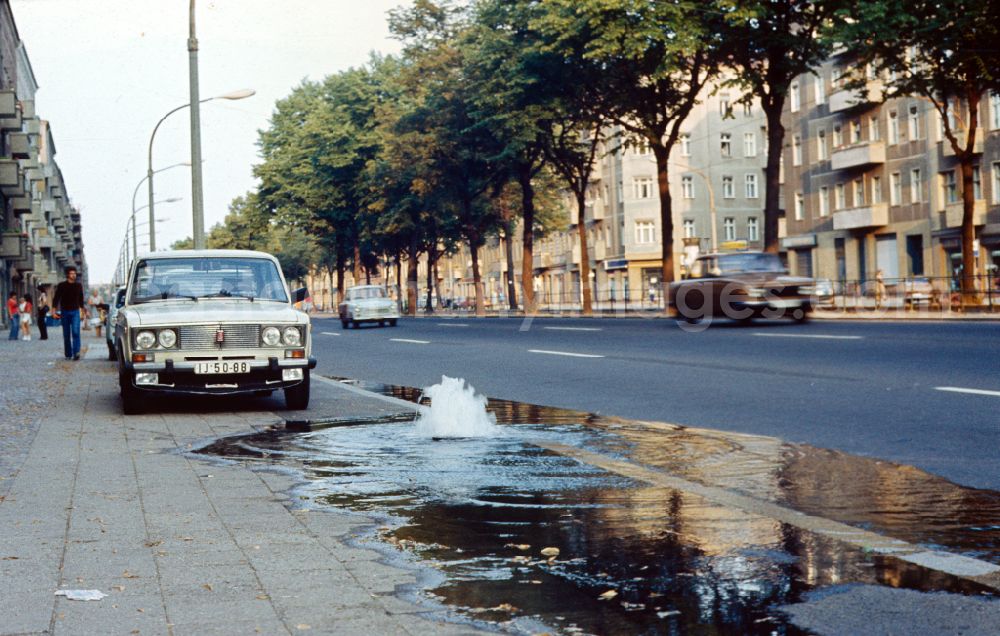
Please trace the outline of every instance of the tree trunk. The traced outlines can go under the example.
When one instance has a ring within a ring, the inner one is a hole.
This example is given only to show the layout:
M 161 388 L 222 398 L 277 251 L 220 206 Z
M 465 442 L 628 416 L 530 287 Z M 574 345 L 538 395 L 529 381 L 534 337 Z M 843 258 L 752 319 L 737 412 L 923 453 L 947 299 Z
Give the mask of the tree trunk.
M 784 101 L 783 96 L 775 96 L 763 101 L 767 122 L 767 134 L 768 142 L 765 175 L 764 238 L 764 251 L 777 254 L 780 250 L 779 228 L 780 202 L 779 198 L 780 190 L 780 175 L 783 145 L 785 130 L 781 121 L 781 113 Z
M 958 154 L 962 184 L 963 216 L 961 231 L 962 261 L 963 265 L 961 278 L 962 304 L 976 306 L 982 303 L 976 283 L 976 276 L 978 269 L 974 250 L 975 234 L 975 197 L 973 175 L 975 152 L 975 139 L 978 125 L 979 93 L 973 90 L 968 92 L 969 120 L 966 147 L 963 152 Z
M 433 271 L 433 287 L 436 298 L 436 304 L 438 308 L 443 308 L 439 280 L 439 265 L 440 255 L 434 260 Z
M 514 220 L 509 220 L 505 223 L 504 230 L 504 244 L 506 255 L 507 287 L 507 291 L 509 307 L 512 312 L 516 312 L 518 308 L 514 270 L 512 229 L 515 224 Z
M 396 280 L 395 282 L 397 299 L 397 309 L 402 313 L 402 279 L 401 256 L 401 251 L 397 251 L 394 256 L 394 261 Z
M 664 291 L 668 290 L 669 285 L 674 279 L 673 225 L 672 216 L 672 201 L 669 186 L 669 174 L 668 169 L 669 149 L 660 145 L 652 147 L 657 165 L 657 177 L 660 208 L 662 255 L 661 278 L 661 286 Z
M 362 270 L 360 252 L 360 248 L 357 244 L 354 246 L 353 263 L 353 274 L 354 284 L 359 285 L 362 277 Z
M 433 313 L 433 307 L 432 303 L 433 295 L 433 272 L 436 265 L 437 257 L 437 250 L 433 247 L 428 250 L 427 277 L 427 293 L 425 309 L 426 313 Z
M 338 304 L 344 298 L 345 282 L 345 270 L 346 250 L 341 240 L 338 240 L 336 244 L 336 260 L 337 282 L 337 300 Z
M 479 318 L 485 316 L 484 296 L 479 265 L 478 248 L 476 237 L 469 240 L 469 245 L 471 254 L 475 292 L 476 304 L 476 314 Z
M 586 227 L 585 212 L 586 181 L 584 181 L 582 191 L 575 193 L 578 210 L 578 221 L 577 225 L 580 244 L 580 280 L 582 295 L 582 315 L 587 316 L 593 316 L 592 295 L 589 277 L 590 273 L 589 256 Z
M 407 264 L 407 284 L 406 288 L 407 300 L 406 314 L 412 316 L 416 316 L 416 309 L 418 293 L 418 250 L 415 239 L 413 239 L 409 248 Z
M 537 309 L 533 286 L 534 275 L 533 268 L 533 225 L 535 213 L 533 187 L 531 183 L 531 170 L 529 165 L 522 165 L 518 171 L 518 179 L 522 193 L 523 234 L 522 239 L 522 289 L 525 315 L 534 315 Z

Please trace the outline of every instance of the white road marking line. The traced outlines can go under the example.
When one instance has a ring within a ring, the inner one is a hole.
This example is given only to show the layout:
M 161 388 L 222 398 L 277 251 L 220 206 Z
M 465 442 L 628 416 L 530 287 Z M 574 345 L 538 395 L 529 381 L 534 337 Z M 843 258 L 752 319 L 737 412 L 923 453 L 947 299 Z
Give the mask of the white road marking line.
M 430 344 L 430 341 L 410 339 L 406 339 L 390 338 L 390 341 L 406 343 L 419 344 Z
M 996 397 L 1000 397 L 1000 391 L 996 391 L 986 390 L 943 386 L 945 387 L 934 387 L 936 390 L 950 392 L 989 396 Z
M 585 358 L 603 358 L 606 357 L 602 355 L 586 354 L 567 352 L 529 349 L 528 352 L 533 353 L 562 356 Z
M 470 325 L 466 323 L 436 323 L 437 326 L 456 327 L 467 327 Z
M 323 335 L 336 336 L 341 336 L 341 334 L 340 333 L 332 332 L 327 332 L 323 331 L 325 332 L 319 332 Z
M 585 332 L 602 331 L 602 328 L 580 327 L 555 327 L 548 326 L 542 328 L 546 330 L 567 331 L 578 331 Z
M 860 336 L 822 335 L 822 334 L 811 335 L 801 334 L 792 334 L 770 333 L 755 332 L 752 335 L 760 337 L 773 337 L 796 338 L 819 339 L 844 340 L 859 340 L 864 338 Z

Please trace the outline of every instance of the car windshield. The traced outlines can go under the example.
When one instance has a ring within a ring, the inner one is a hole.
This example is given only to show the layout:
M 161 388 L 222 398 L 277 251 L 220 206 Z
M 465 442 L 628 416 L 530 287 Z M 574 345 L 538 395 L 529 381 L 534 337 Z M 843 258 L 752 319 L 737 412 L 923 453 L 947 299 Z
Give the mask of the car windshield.
M 785 268 L 777 254 L 761 253 L 736 253 L 718 255 L 718 265 L 722 273 L 753 272 L 784 272 Z
M 383 288 L 379 287 L 364 287 L 362 288 L 349 289 L 347 295 L 347 300 L 357 300 L 377 298 L 385 298 L 385 292 Z
M 268 259 L 247 257 L 187 257 L 146 259 L 138 262 L 131 284 L 131 302 L 135 303 L 174 298 L 241 297 L 263 300 L 288 302 L 287 294 L 279 272 L 274 262 Z

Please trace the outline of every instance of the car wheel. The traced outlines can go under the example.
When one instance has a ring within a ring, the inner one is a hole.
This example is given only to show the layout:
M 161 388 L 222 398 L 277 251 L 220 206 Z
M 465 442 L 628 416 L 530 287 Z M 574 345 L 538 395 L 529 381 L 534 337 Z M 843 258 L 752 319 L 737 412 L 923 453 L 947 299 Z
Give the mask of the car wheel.
M 294 386 L 284 389 L 286 408 L 290 410 L 303 410 L 308 407 L 310 392 L 310 373 L 308 369 L 303 369 L 303 381 Z
M 810 311 L 803 308 L 797 308 L 791 312 L 791 316 L 794 321 L 801 324 L 809 321 L 810 315 Z
M 107 341 L 108 355 L 108 361 L 116 361 L 117 357 L 114 345 L 111 341 Z
M 341 320 L 342 325 L 342 329 L 348 329 L 350 325 L 350 322 L 347 320 Z
M 121 396 L 122 410 L 124 415 L 133 415 L 142 413 L 141 396 L 138 389 L 134 387 L 127 371 L 125 370 L 124 361 L 119 358 L 119 384 Z
M 379 321 L 379 323 L 378 323 L 380 328 L 384 328 L 386 326 L 386 322 L 384 321 Z
M 390 319 L 388 322 L 390 327 L 396 327 L 397 325 L 397 319 Z

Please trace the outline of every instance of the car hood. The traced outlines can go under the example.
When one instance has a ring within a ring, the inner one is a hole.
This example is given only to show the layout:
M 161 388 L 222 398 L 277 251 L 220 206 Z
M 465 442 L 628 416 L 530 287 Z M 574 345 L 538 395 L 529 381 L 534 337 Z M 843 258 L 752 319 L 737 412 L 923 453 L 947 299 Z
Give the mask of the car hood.
M 224 322 L 280 323 L 308 323 L 308 316 L 284 303 L 267 301 L 240 299 L 216 299 L 195 301 L 184 299 L 157 301 L 128 306 L 120 310 L 126 313 L 130 325 L 192 324 L 207 323 L 216 324 Z

